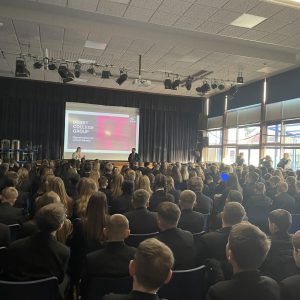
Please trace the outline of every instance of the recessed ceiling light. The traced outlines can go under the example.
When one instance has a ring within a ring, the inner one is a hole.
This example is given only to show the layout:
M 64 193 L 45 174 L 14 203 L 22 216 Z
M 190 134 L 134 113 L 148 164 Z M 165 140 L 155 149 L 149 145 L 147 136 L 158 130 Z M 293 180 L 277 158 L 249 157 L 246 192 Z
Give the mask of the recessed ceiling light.
M 300 0 L 265 0 L 266 2 L 270 2 L 275 4 L 279 4 L 287 6 L 296 8 L 300 8 Z
M 183 62 L 190 63 L 194 63 L 200 59 L 198 57 L 188 56 L 188 55 L 183 57 L 178 61 Z
M 110 2 L 114 2 L 123 4 L 127 4 L 131 1 L 129 0 L 109 0 Z
M 78 62 L 82 64 L 94 64 L 97 62 L 94 60 L 90 60 L 81 58 L 77 60 L 79 61 Z
M 239 27 L 249 28 L 250 29 L 256 26 L 265 20 L 266 20 L 266 18 L 249 14 L 243 14 L 231 23 L 229 24 L 231 25 Z
M 270 67 L 266 66 L 258 70 L 257 71 L 257 72 L 264 73 L 271 73 L 277 71 L 277 69 Z
M 4 25 L 4 23 L 2 22 L 0 22 L 0 27 Z
M 87 40 L 85 43 L 84 47 L 89 48 L 101 50 L 104 50 L 106 48 L 107 44 L 105 43 L 103 43 L 92 41 Z

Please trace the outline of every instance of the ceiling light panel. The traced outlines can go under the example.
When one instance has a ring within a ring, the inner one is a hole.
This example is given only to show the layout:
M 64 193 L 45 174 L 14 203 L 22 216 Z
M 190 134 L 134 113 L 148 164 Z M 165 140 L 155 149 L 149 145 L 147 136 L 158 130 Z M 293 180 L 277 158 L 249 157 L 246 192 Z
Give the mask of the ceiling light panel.
M 239 27 L 249 28 L 249 29 L 253 28 L 259 24 L 266 20 L 266 19 L 267 18 L 258 16 L 247 14 L 242 14 L 242 15 L 232 22 L 231 22 L 230 26 L 231 25 Z
M 85 43 L 84 47 L 89 48 L 101 50 L 105 50 L 105 49 L 107 45 L 106 43 L 102 43 L 93 41 L 87 40 Z
M 300 0 L 263 0 L 266 2 L 270 2 L 276 4 L 287 6 L 291 7 L 298 8 L 300 9 Z

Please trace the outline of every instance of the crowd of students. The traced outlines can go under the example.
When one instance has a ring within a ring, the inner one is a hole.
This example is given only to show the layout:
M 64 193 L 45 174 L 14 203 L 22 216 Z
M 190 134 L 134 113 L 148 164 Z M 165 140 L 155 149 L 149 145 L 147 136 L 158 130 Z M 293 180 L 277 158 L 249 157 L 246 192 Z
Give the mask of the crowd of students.
M 88 288 L 89 279 L 93 277 L 109 277 L 132 276 L 134 281 L 132 294 L 126 296 L 110 295 L 104 299 L 158 299 L 157 290 L 171 279 L 172 270 L 186 270 L 205 264 L 208 272 L 207 283 L 210 287 L 207 293 L 207 299 L 298 299 L 300 294 L 300 231 L 293 236 L 287 233 L 292 221 L 291 213 L 300 213 L 300 171 L 262 166 L 258 168 L 244 165 L 162 163 L 141 163 L 117 168 L 111 162 L 87 161 L 83 159 L 81 163 L 75 160 L 65 161 L 55 161 L 43 160 L 40 165 L 30 162 L 21 167 L 15 162 L 0 162 L 0 246 L 7 247 L 7 257 L 0 267 L 2 278 L 23 281 L 56 276 L 59 282 L 62 297 L 68 299 L 80 295 L 84 298 Z M 127 244 L 129 234 L 151 234 L 155 237 L 142 242 L 137 249 Z M 8 225 L 21 224 L 17 237 L 11 237 Z

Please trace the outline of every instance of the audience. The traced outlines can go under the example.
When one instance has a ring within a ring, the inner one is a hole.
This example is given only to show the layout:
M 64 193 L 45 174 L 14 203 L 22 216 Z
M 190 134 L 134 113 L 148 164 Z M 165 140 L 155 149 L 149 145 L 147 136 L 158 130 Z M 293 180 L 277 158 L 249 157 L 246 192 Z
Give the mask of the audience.
M 234 225 L 229 235 L 228 243 L 226 247 L 226 253 L 228 261 L 232 266 L 234 275 L 231 280 L 221 281 L 210 287 L 207 296 L 207 300 L 241 300 L 280 300 L 280 290 L 278 284 L 273 279 L 259 275 L 258 269 L 263 262 L 268 252 L 270 246 L 267 237 L 260 229 L 253 225 L 245 223 Z
M 112 203 L 111 212 L 113 214 L 118 214 L 116 213 L 122 214 L 127 212 L 131 210 L 132 208 L 132 201 L 134 189 L 134 182 L 129 180 L 125 180 L 122 184 L 122 194 L 118 197 L 114 199 L 113 199 Z
M 287 193 L 288 189 L 288 184 L 285 182 L 281 182 L 279 183 L 278 184 L 278 192 L 273 199 L 273 209 L 283 209 L 289 211 L 290 213 L 294 213 L 295 207 L 295 199 Z
M 9 245 L 11 238 L 10 230 L 8 226 L 4 224 L 0 223 L 0 247 L 7 247 Z M 1 265 L 0 268 L 1 270 Z
M 185 269 L 190 269 L 195 267 L 195 248 L 194 243 L 193 236 L 190 232 L 177 228 L 178 223 L 180 216 L 180 211 L 177 205 L 173 203 L 169 202 L 164 202 L 159 205 L 157 219 L 159 228 L 161 232 L 156 236 L 156 238 L 167 245 L 172 251 L 175 259 L 174 266 L 174 270 Z

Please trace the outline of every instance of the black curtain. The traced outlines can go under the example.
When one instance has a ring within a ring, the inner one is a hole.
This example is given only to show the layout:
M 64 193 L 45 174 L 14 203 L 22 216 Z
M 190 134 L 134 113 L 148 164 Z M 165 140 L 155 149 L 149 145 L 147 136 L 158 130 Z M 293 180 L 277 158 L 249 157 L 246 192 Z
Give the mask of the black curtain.
M 0 139 L 19 139 L 23 144 L 28 141 L 35 145 L 42 145 L 42 156 L 51 159 L 61 158 L 63 154 L 65 103 L 69 101 L 104 105 L 134 107 L 139 108 L 141 120 L 140 125 L 140 153 L 143 160 L 155 161 L 162 160 L 188 160 L 196 143 L 196 134 L 199 115 L 202 111 L 202 102 L 197 98 L 170 96 L 91 87 L 69 84 L 65 84 L 0 77 Z

